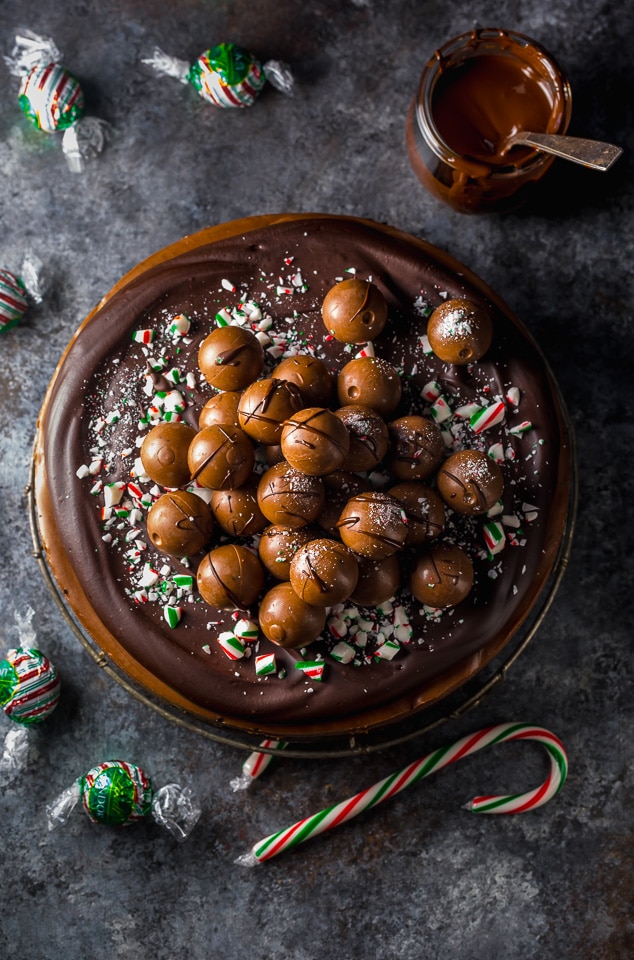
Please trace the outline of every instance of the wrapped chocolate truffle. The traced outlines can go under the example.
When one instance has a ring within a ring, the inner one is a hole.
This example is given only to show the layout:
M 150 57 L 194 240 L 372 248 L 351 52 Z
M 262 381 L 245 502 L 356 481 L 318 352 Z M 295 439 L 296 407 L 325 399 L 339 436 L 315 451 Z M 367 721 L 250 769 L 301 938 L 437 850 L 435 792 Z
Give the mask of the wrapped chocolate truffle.
M 358 578 L 358 562 L 349 549 L 340 542 L 326 538 L 319 538 L 309 542 L 296 553 L 290 565 L 290 581 L 296 593 L 307 603 L 323 607 L 333 606 L 348 599 L 356 586 Z
M 491 317 L 482 307 L 472 301 L 460 298 L 445 301 L 434 310 L 428 321 L 427 334 L 432 350 L 441 360 L 458 365 L 463 365 L 477 361 L 487 352 L 491 345 L 493 333 Z
M 244 546 L 236 544 L 225 544 L 214 549 L 205 556 L 199 565 L 197 573 L 197 587 L 204 600 L 212 606 L 222 609 L 247 609 L 255 602 L 264 585 L 264 570 L 257 556 Z
M 47 133 L 62 133 L 62 149 L 71 172 L 81 172 L 88 161 L 103 151 L 106 135 L 106 124 L 98 119 L 84 116 L 84 94 L 78 81 L 62 64 L 62 56 L 52 39 L 43 37 L 28 30 L 17 36 L 11 55 L 5 59 L 11 73 L 20 78 L 18 101 L 20 108 L 36 128 Z
M 206 380 L 216 389 L 224 391 L 240 391 L 254 381 L 261 373 L 264 363 L 264 354 L 262 345 L 253 332 L 243 327 L 230 325 L 213 329 L 201 344 L 198 353 L 198 365 Z
M 286 581 L 272 587 L 261 600 L 259 611 L 259 621 L 261 630 L 270 641 L 280 646 L 291 649 L 301 648 L 313 642 L 324 629 L 326 622 L 326 608 L 309 604 L 300 598 L 293 588 L 290 582 Z
M 147 523 L 147 532 L 152 543 L 161 551 L 178 558 L 191 557 L 206 548 L 210 541 L 213 530 L 213 517 L 210 508 L 198 495 L 188 491 L 176 490 L 162 495 L 153 504 L 148 512 Z
M 188 452 L 188 464 L 192 479 L 202 486 L 214 490 L 238 488 L 250 478 L 255 461 L 255 454 L 253 446 L 247 435 L 239 428 L 215 424 L 205 428 L 197 433 L 190 444 Z
M 8 650 L 4 659 L 0 660 L 0 704 L 7 716 L 17 726 L 5 736 L 0 760 L 0 774 L 18 771 L 25 765 L 29 746 L 27 730 L 40 724 L 51 715 L 59 703 L 61 685 L 55 665 L 35 646 L 36 635 L 32 625 L 34 610 L 29 605 L 22 611 L 16 611 L 14 617 L 20 645 Z
M 268 61 L 263 64 L 247 50 L 235 44 L 224 42 L 204 51 L 193 64 L 167 55 L 159 47 L 155 48 L 151 57 L 143 59 L 142 62 L 151 66 L 158 72 L 175 78 L 186 84 L 191 84 L 203 99 L 215 106 L 223 108 L 248 107 L 254 103 L 267 80 L 278 90 L 290 95 L 293 89 L 293 79 L 290 69 L 279 61 Z
M 22 613 L 16 611 L 15 618 L 21 646 L 9 650 L 5 658 L 0 661 L 0 704 L 9 718 L 19 724 L 26 726 L 40 723 L 48 717 L 58 705 L 60 693 L 60 683 L 56 668 L 46 656 L 34 646 L 36 636 L 31 623 L 34 613 L 30 606 Z
M 375 339 L 382 331 L 387 321 L 388 311 L 384 296 L 374 283 L 354 277 L 338 283 L 327 292 L 322 305 L 322 318 L 327 331 L 339 341 L 346 343 L 364 343 Z
M 316 520 L 324 504 L 325 497 L 324 486 L 320 478 L 308 475 L 296 469 L 284 460 L 268 469 L 262 476 L 258 485 L 258 500 L 261 510 L 271 523 L 292 527 L 301 527 Z
M 454 511 L 471 516 L 484 514 L 495 505 L 502 495 L 504 484 L 502 471 L 493 459 L 481 451 L 466 449 L 450 455 L 443 464 L 436 477 L 438 490 L 445 503 Z
M 331 411 L 325 408 L 312 407 L 301 410 L 286 421 L 283 427 L 281 437 L 281 446 L 284 457 L 295 468 L 311 476 L 321 476 L 332 472 L 341 468 L 349 451 L 349 435 L 344 423 Z
M 148 775 L 136 764 L 120 760 L 109 760 L 96 765 L 67 788 L 47 806 L 46 811 L 49 831 L 67 822 L 71 814 L 80 802 L 85 812 L 93 823 L 114 826 L 124 826 L 146 819 L 149 815 L 159 825 L 167 830 L 179 841 L 186 840 L 200 817 L 201 809 L 191 790 L 176 783 L 170 783 L 155 791 Z
M 465 551 L 454 545 L 434 544 L 418 555 L 410 576 L 410 588 L 415 598 L 429 607 L 442 609 L 455 606 L 467 597 L 472 588 L 474 576 L 473 566 Z
M 266 445 L 280 444 L 283 423 L 305 405 L 300 391 L 296 385 L 289 381 L 275 378 L 266 378 L 257 380 L 245 388 L 241 396 L 238 407 L 239 426 L 256 442 Z
M 19 323 L 26 312 L 31 301 L 37 304 L 42 302 L 43 296 L 43 266 L 41 261 L 33 255 L 27 255 L 24 259 L 18 276 L 7 269 L 0 269 L 0 333 L 8 331 Z

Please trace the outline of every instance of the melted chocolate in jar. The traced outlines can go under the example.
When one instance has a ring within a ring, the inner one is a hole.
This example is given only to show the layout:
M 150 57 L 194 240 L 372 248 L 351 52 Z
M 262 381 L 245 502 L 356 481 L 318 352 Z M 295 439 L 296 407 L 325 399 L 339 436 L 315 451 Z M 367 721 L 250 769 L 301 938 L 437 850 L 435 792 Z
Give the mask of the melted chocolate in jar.
M 520 147 L 506 153 L 505 148 L 509 138 L 520 131 L 540 132 L 548 129 L 554 106 L 551 91 L 543 79 L 530 64 L 502 54 L 487 54 L 473 57 L 451 67 L 442 73 L 434 91 L 432 110 L 438 131 L 451 149 L 462 156 L 481 161 L 488 165 L 518 165 L 531 151 Z

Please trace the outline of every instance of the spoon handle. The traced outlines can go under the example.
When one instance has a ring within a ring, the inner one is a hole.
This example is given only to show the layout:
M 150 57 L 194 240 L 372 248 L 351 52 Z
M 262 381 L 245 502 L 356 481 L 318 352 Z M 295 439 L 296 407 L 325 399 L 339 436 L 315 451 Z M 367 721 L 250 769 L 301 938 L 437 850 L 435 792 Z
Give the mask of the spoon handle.
M 604 142 L 588 139 L 566 136 L 521 131 L 511 137 L 509 146 L 524 145 L 531 146 L 541 151 L 570 160 L 589 168 L 604 171 L 608 170 L 621 155 L 624 151 L 620 147 Z

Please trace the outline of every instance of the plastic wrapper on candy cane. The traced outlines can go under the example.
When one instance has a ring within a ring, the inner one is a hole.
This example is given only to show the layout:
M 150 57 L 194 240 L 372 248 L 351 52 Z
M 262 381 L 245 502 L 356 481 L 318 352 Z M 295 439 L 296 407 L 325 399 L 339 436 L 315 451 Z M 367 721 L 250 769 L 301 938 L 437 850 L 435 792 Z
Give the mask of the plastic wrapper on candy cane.
M 107 760 L 95 766 L 58 795 L 46 808 L 48 828 L 52 830 L 66 823 L 80 801 L 85 812 L 93 823 L 115 826 L 124 826 L 144 819 L 149 816 L 160 826 L 166 829 L 179 841 L 186 840 L 200 817 L 201 809 L 191 790 L 176 783 L 169 783 L 155 791 L 149 777 L 141 767 L 124 760 Z
M 249 107 L 253 104 L 267 80 L 277 89 L 289 95 L 293 92 L 294 81 L 289 67 L 279 61 L 268 61 L 263 64 L 247 50 L 233 43 L 220 43 L 202 53 L 193 64 L 166 54 L 157 46 L 151 56 L 141 61 L 152 67 L 159 73 L 176 78 L 183 83 L 192 85 L 203 99 L 219 108 Z
M 47 133 L 62 132 L 62 148 L 70 170 L 74 172 L 82 172 L 86 162 L 101 152 L 105 143 L 107 125 L 99 119 L 84 116 L 84 95 L 78 80 L 61 64 L 62 56 L 52 39 L 26 30 L 17 36 L 11 56 L 3 57 L 11 73 L 20 79 L 18 102 L 22 110 L 36 128 Z
M 335 827 L 394 796 L 405 788 L 430 774 L 488 746 L 506 741 L 527 740 L 539 742 L 545 747 L 550 759 L 549 777 L 539 787 L 524 793 L 501 796 L 482 796 L 474 798 L 466 807 L 474 813 L 520 813 L 535 809 L 550 800 L 561 788 L 566 779 L 568 767 L 567 755 L 561 740 L 544 728 L 522 723 L 506 723 L 487 728 L 466 737 L 447 747 L 440 748 L 343 802 L 325 809 L 267 837 L 255 844 L 249 853 L 239 858 L 237 862 L 243 865 L 253 865 L 267 860 L 319 834 Z

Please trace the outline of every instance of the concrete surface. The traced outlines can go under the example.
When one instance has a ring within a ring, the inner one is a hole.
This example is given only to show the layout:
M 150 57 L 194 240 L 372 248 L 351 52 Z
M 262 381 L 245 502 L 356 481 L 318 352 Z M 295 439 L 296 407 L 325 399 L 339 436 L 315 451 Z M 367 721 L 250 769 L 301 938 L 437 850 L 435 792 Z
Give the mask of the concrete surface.
M 7 960 L 127 960 L 133 958 L 212 960 L 357 960 L 625 959 L 634 953 L 631 897 L 633 870 L 632 626 L 633 538 L 629 519 L 634 493 L 632 340 L 634 231 L 633 226 L 631 67 L 634 13 L 630 6 L 594 0 L 479 2 L 429 0 L 191 1 L 157 4 L 142 0 L 1 1 L 0 52 L 7 55 L 21 26 L 52 36 L 84 86 L 90 113 L 109 122 L 112 132 L 104 154 L 78 177 L 67 172 L 58 140 L 31 129 L 17 107 L 16 82 L 0 62 L 0 266 L 18 271 L 24 254 L 34 252 L 47 264 L 52 284 L 45 301 L 0 341 L 3 371 L 0 381 L 0 637 L 4 648 L 14 643 L 13 613 L 17 604 L 32 604 L 38 640 L 63 675 L 63 702 L 54 717 L 31 737 L 27 769 L 0 779 L 0 842 L 4 900 L 0 921 L 0 955 Z M 25 494 L 37 411 L 60 354 L 83 316 L 127 269 L 151 252 L 203 226 L 252 213 L 325 210 L 388 221 L 449 250 L 495 288 L 535 333 L 560 382 L 577 433 L 581 506 L 568 572 L 543 626 L 505 678 L 477 708 L 400 747 L 351 758 L 280 760 L 246 792 L 231 791 L 245 753 L 184 729 L 134 698 L 101 670 L 75 637 L 49 594 L 32 551 Z M 626 154 L 607 176 L 560 163 L 531 209 L 503 217 L 465 218 L 427 196 L 410 170 L 404 146 L 404 119 L 422 64 L 438 44 L 476 24 L 513 27 L 540 40 L 558 57 L 571 78 L 574 98 L 572 133 L 619 142 Z M 554 729 L 570 750 L 570 777 L 563 791 L 541 811 L 513 818 L 477 818 L 461 808 L 477 792 L 526 789 L 542 780 L 546 766 L 538 746 L 501 745 L 411 788 L 382 807 L 265 865 L 249 869 L 234 862 L 257 839 L 362 788 L 433 748 L 488 724 L 523 719 Z M 151 823 L 120 830 L 94 827 L 79 813 L 65 828 L 47 834 L 45 804 L 93 764 L 114 754 L 137 760 L 159 784 L 174 779 L 190 784 L 202 798 L 203 816 L 193 836 L 180 846 Z M 178 82 L 160 78 L 139 62 L 156 45 L 189 60 L 217 41 L 230 40 L 291 64 L 298 83 L 292 99 L 268 89 L 250 111 L 216 111 Z M 0 716 L 0 737 L 5 738 L 10 722 Z

